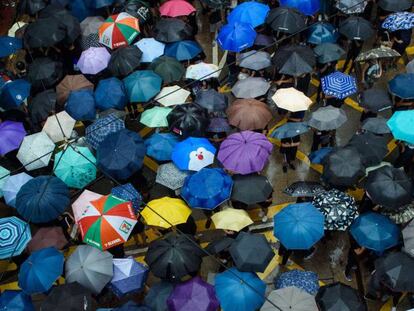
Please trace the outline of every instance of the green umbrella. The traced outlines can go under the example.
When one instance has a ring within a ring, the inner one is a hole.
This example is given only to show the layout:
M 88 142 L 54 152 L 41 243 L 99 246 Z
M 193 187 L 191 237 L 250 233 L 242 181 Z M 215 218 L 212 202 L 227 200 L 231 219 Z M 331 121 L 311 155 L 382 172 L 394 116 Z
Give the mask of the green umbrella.
M 7 179 L 10 175 L 10 171 L 1 166 L 0 167 L 0 199 L 3 195 L 2 189 Z
M 87 147 L 68 147 L 65 151 L 61 151 L 55 155 L 55 163 L 54 167 L 55 175 L 68 185 L 69 187 L 81 189 L 91 182 L 96 178 L 96 159 Z
M 164 83 L 169 83 L 181 80 L 185 73 L 185 69 L 183 65 L 178 61 L 174 58 L 167 56 L 162 56 L 157 58 L 151 63 L 150 68 L 152 70 L 157 74 L 162 77 Z
M 151 128 L 160 127 L 168 127 L 167 115 L 173 110 L 170 108 L 162 107 L 158 107 L 156 106 L 152 108 L 144 111 L 141 116 L 140 121 L 140 122 L 146 126 Z

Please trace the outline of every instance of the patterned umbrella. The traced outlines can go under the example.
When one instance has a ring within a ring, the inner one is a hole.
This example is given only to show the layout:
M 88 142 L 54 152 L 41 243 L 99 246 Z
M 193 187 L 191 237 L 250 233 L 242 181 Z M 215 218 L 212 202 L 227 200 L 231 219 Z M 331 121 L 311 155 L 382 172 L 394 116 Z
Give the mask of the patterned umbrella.
M 322 77 L 321 81 L 322 87 L 323 92 L 327 95 L 333 96 L 339 99 L 343 99 L 357 92 L 357 87 L 355 78 L 338 71 L 337 71 L 329 75 Z
M 138 214 L 139 209 L 143 202 L 143 199 L 140 193 L 135 189 L 131 183 L 127 183 L 127 184 L 122 185 L 112 188 L 111 193 L 114 196 L 123 200 L 131 202 L 135 213 Z
M 172 160 L 179 169 L 184 170 L 198 171 L 205 167 L 211 165 L 214 161 L 214 157 L 216 150 L 212 144 L 205 138 L 189 137 L 181 142 L 177 143 L 174 147 L 172 154 Z
M 354 219 L 358 216 L 358 207 L 353 197 L 347 194 L 336 189 L 331 189 L 333 190 L 325 191 L 320 193 L 315 196 L 312 203 L 325 217 L 325 230 L 338 230 L 343 231 L 347 229 L 352 223 Z
M 87 143 L 95 149 L 97 149 L 100 144 L 109 134 L 114 133 L 120 130 L 125 128 L 125 124 L 123 119 L 118 117 L 115 113 L 113 113 L 97 120 L 91 125 L 86 128 L 85 133 Z
M 283 192 L 290 196 L 295 197 L 313 197 L 324 191 L 324 187 L 319 183 L 318 182 L 302 181 L 298 181 L 285 188 Z
M 367 4 L 367 1 L 353 0 L 340 0 L 338 1 L 337 2 L 336 7 L 342 12 L 346 14 L 353 14 L 365 12 L 364 11 Z
M 99 199 L 102 195 L 99 194 L 88 190 L 84 190 L 80 195 L 72 204 L 72 209 L 74 217 L 76 222 L 78 222 L 81 217 L 82 217 L 83 213 L 86 209 L 89 204 L 89 202 Z
M 112 49 L 118 48 L 122 46 L 128 45 L 138 36 L 139 32 L 139 26 L 138 19 L 128 14 L 129 13 L 122 12 L 122 13 L 115 15 L 110 16 L 101 26 L 99 29 L 100 44 L 101 43 Z
M 1 166 L 0 167 L 0 199 L 3 195 L 3 191 L 2 190 L 5 183 L 7 179 L 10 175 L 10 171 Z
M 6 121 L 0 123 L 0 155 L 2 156 L 9 152 L 18 148 L 23 140 L 26 134 L 26 132 L 24 128 L 23 123 L 10 121 L 6 120 Z
M 414 27 L 414 13 L 410 12 L 396 12 L 398 13 L 391 14 L 386 17 L 382 24 L 382 28 L 390 30 L 391 32 L 399 30 L 403 30 L 410 29 Z
M 282 273 L 282 274 L 275 278 L 274 284 L 276 289 L 284 288 L 294 286 L 307 292 L 312 295 L 316 295 L 319 289 L 319 284 L 318 275 L 314 272 L 310 271 L 306 271 L 294 269 L 290 271 Z
M 174 163 L 170 162 L 165 164 L 160 165 L 157 170 L 156 182 L 172 190 L 176 190 L 182 187 L 186 178 L 191 172 L 181 170 L 176 167 Z
M 113 268 L 114 270 L 113 277 L 110 282 L 109 287 L 118 297 L 131 293 L 137 292 L 143 289 L 148 273 L 148 268 L 143 265 L 142 263 L 136 262 L 134 258 L 131 257 L 127 258 L 113 258 Z
M 0 219 L 0 259 L 7 259 L 13 256 L 20 255 L 26 247 L 31 238 L 30 228 L 28 224 L 16 217 L 5 217 Z
M 66 111 L 62 111 L 49 117 L 48 117 L 43 127 L 42 131 L 45 132 L 54 143 L 71 138 L 72 132 L 76 122 Z
M 355 60 L 361 62 L 369 60 L 384 58 L 389 58 L 400 57 L 401 55 L 396 51 L 388 47 L 378 47 L 380 48 L 376 48 L 360 53 L 358 56 Z

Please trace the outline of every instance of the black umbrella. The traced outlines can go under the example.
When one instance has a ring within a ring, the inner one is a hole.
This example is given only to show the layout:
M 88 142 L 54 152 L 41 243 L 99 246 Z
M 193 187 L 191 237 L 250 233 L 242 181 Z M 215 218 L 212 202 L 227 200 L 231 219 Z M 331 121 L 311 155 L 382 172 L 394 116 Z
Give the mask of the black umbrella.
M 162 279 L 179 280 L 190 273 L 194 273 L 199 270 L 203 253 L 197 246 L 196 242 L 192 236 L 183 234 L 177 235 L 173 233 L 169 233 L 162 238 L 151 242 L 145 257 L 145 261 L 154 275 Z
M 357 149 L 353 147 L 344 147 L 338 148 L 333 151 L 324 158 L 323 162 L 324 168 L 322 176 L 322 179 L 328 183 L 334 186 L 351 186 L 355 184 L 360 178 L 364 176 L 365 169 L 363 165 L 362 159 Z
M 393 12 L 398 12 L 410 9 L 411 8 L 413 3 L 412 0 L 380 0 L 378 3 L 379 6 L 386 11 Z
M 163 78 L 164 83 L 170 83 L 176 81 L 180 81 L 182 77 L 183 77 L 185 73 L 185 69 L 181 63 L 174 58 L 167 56 L 162 56 L 157 58 L 151 63 L 150 68 L 160 76 Z
M 111 55 L 110 62 L 109 60 L 108 68 L 112 75 L 120 77 L 125 76 L 131 73 L 140 65 L 140 61 L 142 56 L 142 52 L 137 46 L 134 45 L 130 46 L 122 47 L 115 50 Z
M 377 273 L 380 273 L 381 278 L 383 283 L 385 283 L 388 287 L 394 291 L 401 292 L 410 292 L 414 291 L 414 258 L 402 252 L 397 252 L 393 253 L 390 253 L 386 256 L 376 260 L 375 265 L 377 269 Z
M 248 272 L 264 272 L 266 268 L 275 255 L 267 240 L 264 235 L 260 234 L 253 234 L 244 232 L 240 232 L 235 240 L 230 247 L 230 253 L 235 264 L 238 270 Z
M 232 200 L 244 203 L 250 205 L 257 203 L 266 201 L 269 197 L 273 191 L 273 188 L 267 177 L 260 175 L 255 174 L 247 175 L 241 175 L 237 174 L 232 177 L 234 182 L 232 190 L 231 199 Z
M 162 42 L 169 43 L 190 39 L 193 37 L 193 30 L 191 26 L 179 19 L 173 18 L 161 18 L 156 24 L 154 28 L 154 35 L 155 39 Z
M 404 171 L 390 166 L 384 166 L 369 172 L 365 188 L 374 203 L 379 204 L 387 208 L 396 209 L 412 202 L 412 198 L 413 184 L 409 177 L 405 173 Z
M 228 251 L 230 247 L 234 241 L 234 239 L 229 237 L 225 237 L 218 239 L 214 240 L 208 244 L 205 248 L 206 251 L 211 254 L 217 254 L 224 251 Z
M 49 88 L 54 86 L 63 76 L 63 63 L 59 62 L 46 57 L 36 58 L 28 67 L 27 78 L 34 88 Z
M 364 133 L 359 135 L 355 134 L 351 139 L 348 145 L 353 146 L 357 149 L 361 156 L 363 164 L 367 167 L 373 166 L 379 164 L 384 158 L 388 152 L 387 143 L 387 138 L 379 136 L 369 132 Z
M 96 310 L 96 303 L 92 297 L 92 293 L 86 288 L 76 282 L 71 283 L 67 283 L 53 288 L 49 295 L 46 298 L 41 305 L 40 309 L 43 311 L 53 311 L 57 310 L 64 311 L 89 311 Z
M 341 23 L 339 27 L 339 32 L 351 40 L 360 40 L 364 41 L 374 36 L 375 32 L 370 22 L 363 18 L 355 16 L 351 16 Z
M 138 0 L 129 0 L 123 5 L 123 10 L 127 13 L 135 17 L 140 21 L 138 22 L 142 25 L 150 21 L 151 21 L 152 17 L 151 9 L 149 5 L 146 1 Z
M 42 122 L 46 120 L 49 115 L 55 111 L 56 101 L 56 94 L 54 90 L 47 90 L 37 94 L 31 101 L 28 106 L 30 118 L 33 123 L 34 124 L 38 125 Z
M 313 52 L 309 47 L 298 45 L 288 45 L 281 48 L 276 52 L 272 60 L 277 69 L 279 73 L 295 76 L 299 76 L 305 73 L 312 72 L 314 67 L 316 63 L 315 56 Z
M 338 44 L 332 43 L 323 43 L 321 44 L 316 46 L 314 49 L 315 54 L 317 58 L 318 63 L 325 64 L 327 63 L 336 61 L 342 58 L 346 53 Z
M 369 118 L 365 120 L 362 124 L 362 129 L 363 129 L 372 133 L 377 134 L 387 134 L 391 132 L 390 129 L 387 124 L 387 119 L 381 117 L 378 117 L 374 118 Z
M 379 112 L 391 108 L 393 104 L 388 92 L 386 90 L 377 88 L 371 88 L 362 92 L 361 97 L 360 103 L 361 107 L 362 107 L 374 112 Z
M 223 9 L 227 7 L 230 3 L 230 0 L 202 0 L 200 1 L 204 3 L 208 6 L 214 9 Z
M 360 299 L 356 290 L 349 286 L 345 285 L 341 283 L 335 283 L 320 288 L 316 296 L 316 300 L 319 306 L 321 311 L 343 311 L 347 310 L 351 311 L 366 311 L 367 309 L 365 303 Z
M 169 125 L 169 129 L 173 132 L 183 136 L 184 137 L 192 136 L 199 137 L 203 137 L 205 132 L 207 129 L 209 122 L 206 111 L 202 108 L 194 104 L 185 104 L 174 107 L 172 111 L 168 114 L 167 119 Z
M 266 23 L 275 31 L 291 34 L 298 32 L 305 28 L 305 17 L 300 13 L 294 9 L 285 7 L 277 7 L 279 8 L 272 9 L 269 13 L 266 19 Z
M 206 90 L 202 90 L 198 92 L 196 98 L 195 102 L 201 107 L 205 108 L 209 112 L 218 112 L 222 111 L 223 112 L 227 109 L 228 105 L 228 97 L 223 94 L 217 92 L 217 91 L 213 89 L 210 89 Z
M 304 181 L 298 181 L 285 188 L 283 192 L 292 197 L 313 197 L 319 193 L 320 193 L 325 190 L 323 186 L 319 183 L 318 182 Z
M 64 40 L 66 36 L 66 32 L 64 27 L 54 18 L 42 18 L 44 19 L 39 19 L 28 25 L 25 30 L 23 38 L 24 39 L 24 43 L 27 48 L 31 48 L 50 47 Z
M 22 0 L 18 2 L 18 11 L 22 14 L 26 14 L 33 15 L 37 13 L 41 10 L 46 7 L 48 1 L 44 0 Z

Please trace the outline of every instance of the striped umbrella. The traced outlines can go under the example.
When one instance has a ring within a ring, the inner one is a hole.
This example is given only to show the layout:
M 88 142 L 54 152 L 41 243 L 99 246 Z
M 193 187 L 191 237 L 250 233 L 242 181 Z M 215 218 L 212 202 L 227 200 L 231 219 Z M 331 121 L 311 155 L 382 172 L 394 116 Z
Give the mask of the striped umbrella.
M 0 259 L 5 259 L 11 256 L 16 256 L 21 254 L 30 240 L 31 238 L 30 228 L 27 223 L 23 221 L 16 217 L 6 217 L 0 219 Z
M 343 99 L 357 92 L 356 78 L 337 71 L 321 79 L 322 87 L 323 92 L 327 95 L 333 96 L 339 99 Z
M 99 42 L 112 49 L 127 45 L 128 45 L 138 36 L 139 32 L 139 26 L 138 19 L 128 14 L 129 13 L 122 12 L 122 13 L 115 15 L 110 16 L 102 25 L 99 29 Z

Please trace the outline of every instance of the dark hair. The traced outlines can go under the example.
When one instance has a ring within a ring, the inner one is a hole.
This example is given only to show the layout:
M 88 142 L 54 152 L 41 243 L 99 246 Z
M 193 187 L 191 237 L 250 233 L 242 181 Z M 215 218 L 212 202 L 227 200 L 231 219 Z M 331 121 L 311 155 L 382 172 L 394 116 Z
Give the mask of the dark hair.
M 16 64 L 16 68 L 21 71 L 26 70 L 26 64 L 24 62 L 20 61 L 19 60 Z

